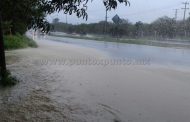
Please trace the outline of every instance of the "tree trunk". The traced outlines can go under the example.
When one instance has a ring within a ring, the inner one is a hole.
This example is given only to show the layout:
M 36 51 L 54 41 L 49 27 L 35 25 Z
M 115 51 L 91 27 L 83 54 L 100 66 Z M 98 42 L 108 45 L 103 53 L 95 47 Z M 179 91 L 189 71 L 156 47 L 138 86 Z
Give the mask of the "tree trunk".
M 1 10 L 0 12 L 0 72 L 1 78 L 4 78 L 5 77 L 6 67 L 5 54 L 4 43 L 3 38 L 2 27 L 2 23 Z

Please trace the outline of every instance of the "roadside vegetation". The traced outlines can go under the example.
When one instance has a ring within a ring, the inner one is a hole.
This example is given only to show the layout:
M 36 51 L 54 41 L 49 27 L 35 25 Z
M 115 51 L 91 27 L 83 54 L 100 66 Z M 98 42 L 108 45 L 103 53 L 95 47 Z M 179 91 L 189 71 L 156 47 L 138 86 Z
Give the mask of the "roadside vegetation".
M 78 39 L 90 40 L 101 41 L 108 42 L 125 43 L 130 44 L 145 45 L 154 46 L 163 47 L 167 47 L 184 48 L 190 48 L 190 44 L 176 43 L 171 43 L 164 41 L 160 41 L 152 40 L 145 38 L 130 39 L 128 38 L 123 37 L 121 38 L 115 38 L 108 36 L 102 36 L 98 35 L 100 36 L 95 35 L 90 37 L 83 35 L 78 36 L 70 34 L 58 35 L 55 33 L 50 33 L 50 36 L 61 37 L 71 38 Z
M 62 22 L 60 22 L 58 18 L 54 18 L 51 24 L 51 35 L 56 36 L 60 36 L 72 38 L 87 39 L 101 41 L 115 42 L 124 43 L 155 46 L 164 47 L 190 48 L 190 17 L 183 21 L 181 20 L 177 20 L 174 18 L 172 18 L 165 16 L 157 19 L 151 23 L 144 23 L 140 21 L 135 23 L 130 23 L 127 19 L 123 19 L 118 17 L 119 21 L 118 23 L 113 22 L 109 21 L 101 21 L 97 23 L 83 24 L 74 25 Z M 59 34 L 56 34 L 56 32 L 61 32 L 65 33 L 63 35 Z M 184 28 L 184 24 L 186 25 Z
M 10 50 L 23 48 L 30 47 L 36 48 L 37 46 L 36 42 L 24 35 L 17 34 L 15 35 L 5 35 L 4 38 L 4 45 L 6 50 Z
M 151 23 L 144 23 L 140 21 L 135 23 L 132 23 L 126 19 L 119 18 L 119 23 L 115 23 L 110 21 L 101 21 L 96 23 L 84 24 L 73 25 L 62 22 L 60 22 L 58 18 L 55 18 L 52 22 L 51 32 L 63 32 L 69 34 L 78 34 L 82 36 L 85 35 L 104 35 L 108 36 L 112 38 L 121 38 L 122 41 L 124 38 L 136 40 L 145 40 L 168 41 L 189 41 L 190 35 L 190 17 L 188 18 L 184 21 L 180 20 L 176 20 L 175 18 L 172 18 L 165 16 L 157 19 Z M 141 43 L 142 42 L 138 42 L 134 41 L 137 43 Z M 186 25 L 185 27 L 183 26 Z
M 76 36 L 71 34 L 61 35 L 57 35 L 53 33 L 50 33 L 50 36 L 61 37 L 65 37 L 78 39 L 93 40 L 99 41 L 114 42 L 124 43 L 135 44 L 145 44 L 146 40 L 138 39 L 131 39 L 117 38 L 113 38 L 109 36 L 98 36 L 96 35 L 92 37 L 89 37 L 84 35 L 80 36 Z

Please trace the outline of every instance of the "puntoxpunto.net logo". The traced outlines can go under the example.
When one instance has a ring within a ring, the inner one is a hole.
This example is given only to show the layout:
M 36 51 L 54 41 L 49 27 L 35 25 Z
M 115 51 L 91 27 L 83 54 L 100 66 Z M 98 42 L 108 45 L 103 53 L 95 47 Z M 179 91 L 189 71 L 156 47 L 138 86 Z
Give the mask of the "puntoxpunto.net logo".
M 75 66 L 80 66 L 78 65 L 87 66 L 95 66 L 99 65 L 103 66 L 116 65 L 150 65 L 151 63 L 151 62 L 150 58 L 134 59 L 128 59 L 124 58 L 120 59 L 102 59 L 86 58 L 79 59 L 71 58 L 67 58 L 63 59 L 45 59 L 34 61 L 34 64 L 39 65 L 58 65 Z

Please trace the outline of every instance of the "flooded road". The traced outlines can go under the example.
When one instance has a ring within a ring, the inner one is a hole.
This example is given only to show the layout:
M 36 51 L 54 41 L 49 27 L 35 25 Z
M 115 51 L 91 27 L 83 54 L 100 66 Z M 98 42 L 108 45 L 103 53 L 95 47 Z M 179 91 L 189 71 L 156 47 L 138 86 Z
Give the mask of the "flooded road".
M 155 65 L 172 68 L 190 69 L 190 49 L 184 48 L 179 48 L 175 47 L 171 48 L 163 47 L 150 46 L 144 45 L 138 45 L 122 43 L 108 42 L 98 41 L 79 39 L 66 38 L 60 37 L 48 36 L 47 39 L 61 42 L 74 45 L 77 45 L 90 48 L 94 48 L 100 50 L 104 52 L 108 55 L 113 58 L 122 58 L 138 60 L 144 59 L 148 59 L 150 60 L 152 65 Z
M 21 82 L 12 88 L 0 89 L 0 121 L 33 121 L 38 122 L 45 121 L 60 122 L 64 121 L 73 122 L 151 122 L 190 122 L 189 112 L 190 114 L 190 70 L 179 70 L 175 69 L 154 67 L 151 65 L 100 65 L 62 64 L 59 59 L 78 59 L 76 60 L 88 59 L 101 60 L 110 59 L 110 55 L 102 50 L 70 44 L 42 39 L 37 39 L 37 42 L 40 48 L 33 49 L 31 48 L 7 52 L 8 68 Z M 54 62 L 58 60 L 60 62 Z

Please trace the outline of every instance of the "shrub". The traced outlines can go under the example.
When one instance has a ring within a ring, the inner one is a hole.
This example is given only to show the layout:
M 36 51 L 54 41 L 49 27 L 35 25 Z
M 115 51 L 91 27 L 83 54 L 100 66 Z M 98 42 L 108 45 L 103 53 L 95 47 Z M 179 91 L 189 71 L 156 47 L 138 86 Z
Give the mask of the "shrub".
M 33 47 L 37 47 L 37 44 L 32 40 L 25 36 L 23 36 L 18 34 L 16 35 L 8 35 L 4 36 L 4 45 L 6 50 L 18 49 L 20 48 Z

